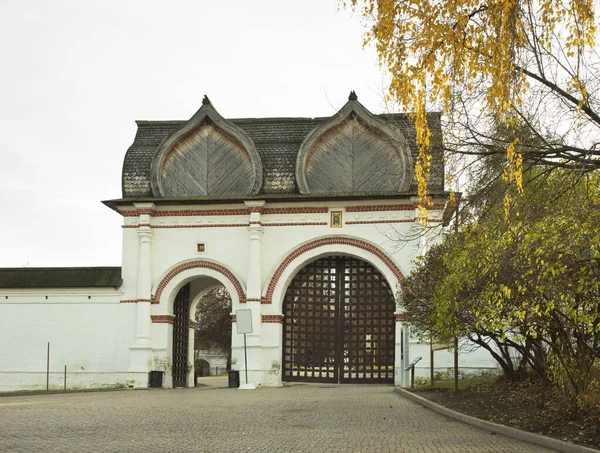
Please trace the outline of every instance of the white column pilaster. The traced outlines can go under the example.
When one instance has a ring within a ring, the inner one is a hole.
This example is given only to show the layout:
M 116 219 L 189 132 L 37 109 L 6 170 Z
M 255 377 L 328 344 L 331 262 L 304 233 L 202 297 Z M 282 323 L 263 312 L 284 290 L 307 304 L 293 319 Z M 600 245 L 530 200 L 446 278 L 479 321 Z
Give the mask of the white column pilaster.
M 150 225 L 153 203 L 142 203 L 135 205 L 139 212 L 139 225 L 137 231 L 139 243 L 139 258 L 137 288 L 136 324 L 134 344 L 130 349 L 129 371 L 134 374 L 131 377 L 136 387 L 147 387 L 148 373 L 151 367 L 152 352 L 151 341 L 151 297 L 152 285 L 151 264 L 152 260 L 151 249 L 153 233 Z
M 262 349 L 263 344 L 261 333 L 262 324 L 261 309 L 262 287 L 262 275 L 261 262 L 263 229 L 261 223 L 261 212 L 265 202 L 263 201 L 247 201 L 246 204 L 250 212 L 249 218 L 248 237 L 248 262 L 246 286 L 246 290 L 247 308 L 252 309 L 252 315 L 253 333 L 247 335 L 248 374 L 249 382 L 256 385 L 261 384 L 263 380 Z M 243 363 L 243 349 L 239 355 L 242 359 L 239 363 Z M 241 381 L 245 381 L 245 376 L 241 376 Z
M 139 262 L 137 300 L 136 334 L 135 345 L 138 347 L 149 347 L 151 342 L 151 320 L 150 316 L 151 296 L 152 283 L 151 278 L 151 246 L 153 233 L 150 227 L 140 227 L 138 230 L 138 237 L 140 245 Z

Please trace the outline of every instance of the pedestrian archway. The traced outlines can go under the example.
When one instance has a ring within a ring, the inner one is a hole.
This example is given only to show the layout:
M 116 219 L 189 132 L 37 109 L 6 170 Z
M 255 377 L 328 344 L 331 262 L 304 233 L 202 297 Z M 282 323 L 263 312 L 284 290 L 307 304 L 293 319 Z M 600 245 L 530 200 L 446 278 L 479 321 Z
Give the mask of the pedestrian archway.
M 223 372 L 230 365 L 231 357 L 231 321 L 232 301 L 229 293 L 226 288 L 213 278 L 201 276 L 182 286 L 175 297 L 173 307 L 172 378 L 173 387 L 186 387 L 195 385 L 194 376 L 201 370 L 195 370 L 197 359 L 203 359 L 208 365 L 207 356 L 217 363 L 215 373 L 220 365 Z M 210 364 L 207 369 L 203 369 L 201 375 L 211 375 Z
M 283 303 L 284 322 L 283 339 L 283 381 L 295 381 L 346 383 L 394 383 L 395 307 L 394 296 L 384 276 L 371 264 L 351 256 L 329 256 L 317 260 L 302 268 L 289 284 Z

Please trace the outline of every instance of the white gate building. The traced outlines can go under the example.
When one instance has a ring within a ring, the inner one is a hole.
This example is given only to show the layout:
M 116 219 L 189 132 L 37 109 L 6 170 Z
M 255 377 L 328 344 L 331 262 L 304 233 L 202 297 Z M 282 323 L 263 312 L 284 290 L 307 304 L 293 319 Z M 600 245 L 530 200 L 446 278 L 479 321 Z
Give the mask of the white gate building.
M 248 337 L 248 364 L 244 363 L 243 340 L 234 327 L 232 337 L 233 369 L 248 369 L 249 381 L 256 385 L 279 386 L 288 381 L 408 383 L 404 368 L 409 362 L 409 339 L 397 301 L 412 261 L 432 239 L 420 233 L 413 162 L 417 152 L 413 129 L 406 115 L 372 115 L 352 93 L 346 105 L 330 118 L 276 118 L 227 120 L 218 113 L 207 98 L 189 121 L 138 121 L 138 132 L 124 159 L 122 180 L 123 198 L 103 202 L 123 217 L 123 260 L 120 268 L 90 268 L 85 280 L 81 269 L 0 269 L 0 390 L 45 387 L 46 342 L 51 342 L 51 384 L 61 385 L 63 364 L 69 368 L 69 383 L 78 386 L 122 385 L 146 388 L 150 371 L 164 371 L 163 387 L 193 385 L 193 316 L 198 299 L 216 286 L 224 286 L 232 297 L 234 324 L 236 309 L 251 308 L 254 330 Z M 429 183 L 433 205 L 429 212 L 429 224 L 440 224 L 446 203 L 439 114 L 429 115 L 433 136 L 431 177 Z M 415 238 L 399 246 L 398 237 Z

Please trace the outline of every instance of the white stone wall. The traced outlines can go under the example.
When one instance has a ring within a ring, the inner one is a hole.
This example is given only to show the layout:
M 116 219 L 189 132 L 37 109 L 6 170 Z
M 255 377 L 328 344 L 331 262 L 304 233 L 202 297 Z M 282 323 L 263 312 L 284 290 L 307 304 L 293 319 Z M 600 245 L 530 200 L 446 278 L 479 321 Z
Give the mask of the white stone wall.
M 125 383 L 120 372 L 126 369 L 125 365 L 128 359 L 128 326 L 131 322 L 130 308 L 119 303 L 121 293 L 113 289 L 38 289 L 32 290 L 0 289 L 0 382 L 0 391 L 46 389 L 46 372 L 47 344 L 50 343 L 50 370 L 49 381 L 51 389 L 62 389 L 64 381 L 64 367 L 67 366 L 67 388 L 77 388 L 113 386 Z

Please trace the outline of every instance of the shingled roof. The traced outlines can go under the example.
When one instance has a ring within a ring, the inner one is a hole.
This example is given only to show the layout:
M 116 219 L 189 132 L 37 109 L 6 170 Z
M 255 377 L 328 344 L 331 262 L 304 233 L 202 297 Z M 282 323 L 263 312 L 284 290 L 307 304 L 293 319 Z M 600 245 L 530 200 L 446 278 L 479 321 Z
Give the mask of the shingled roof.
M 76 288 L 111 287 L 116 288 L 121 286 L 123 281 L 121 277 L 121 267 L 49 267 L 45 268 L 0 268 L 0 288 Z
M 295 172 L 298 152 L 302 143 L 309 133 L 329 119 L 324 118 L 249 118 L 228 120 L 244 131 L 253 142 L 260 156 L 263 169 L 263 182 L 259 194 L 268 194 L 293 195 L 299 193 Z M 122 192 L 124 198 L 143 198 L 156 196 L 152 191 L 150 170 L 154 155 L 163 140 L 183 125 L 186 121 L 136 121 L 138 128 L 134 141 L 125 155 L 122 177 Z M 430 192 L 443 192 L 444 184 L 444 172 L 442 158 L 440 113 L 429 113 L 428 120 L 433 133 L 432 145 L 432 166 L 429 186 Z M 419 149 L 415 144 L 415 131 L 407 114 L 382 114 L 375 116 L 391 126 L 400 130 L 408 142 L 414 162 Z M 414 180 L 410 187 L 410 191 L 415 191 L 416 185 Z

